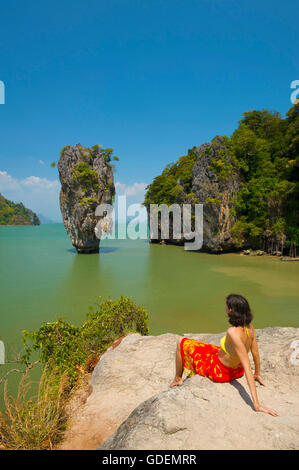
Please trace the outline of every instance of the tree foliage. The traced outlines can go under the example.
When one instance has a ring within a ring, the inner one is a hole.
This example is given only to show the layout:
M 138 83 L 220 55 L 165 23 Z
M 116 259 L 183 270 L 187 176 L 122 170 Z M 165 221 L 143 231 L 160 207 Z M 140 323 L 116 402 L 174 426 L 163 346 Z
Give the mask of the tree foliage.
M 144 308 L 136 305 L 130 298 L 121 295 L 119 299 L 102 301 L 100 297 L 95 308 L 91 308 L 82 326 L 76 326 L 60 318 L 53 322 L 45 322 L 38 330 L 31 332 L 23 330 L 23 340 L 25 347 L 23 358 L 24 362 L 28 363 L 33 353 L 38 352 L 40 362 L 59 368 L 61 372 L 67 372 L 70 382 L 74 383 L 81 368 L 85 367 L 90 356 L 103 352 L 112 344 L 114 340 L 129 332 L 137 332 L 143 335 L 149 335 L 148 323 L 148 314 Z
M 28 209 L 21 203 L 15 203 L 5 198 L 0 194 L 0 225 L 39 225 L 40 221 L 35 213 Z
M 181 194 L 195 196 L 192 192 L 192 170 L 196 160 L 196 154 L 193 150 L 189 150 L 188 154 L 179 158 L 177 162 L 166 166 L 161 175 L 157 176 L 154 180 L 153 183 L 147 186 L 147 191 L 145 198 L 144 205 L 155 204 L 162 204 L 162 203 L 170 205 L 178 201 Z
M 282 250 L 291 243 L 299 244 L 299 231 L 298 227 L 299 209 L 298 201 L 299 191 L 298 179 L 299 155 L 298 135 L 299 125 L 298 104 L 289 110 L 284 120 L 277 112 L 263 111 L 253 111 L 244 113 L 243 118 L 230 139 L 230 148 L 240 169 L 242 186 L 236 198 L 236 212 L 239 219 L 233 229 L 236 240 L 240 247 L 247 242 L 253 246 L 262 248 L 267 251 Z
M 286 117 L 282 118 L 278 112 L 265 110 L 245 112 L 237 128 L 230 137 L 225 137 L 226 156 L 218 150 L 216 158 L 211 158 L 210 168 L 214 171 L 219 179 L 228 180 L 231 173 L 238 172 L 241 180 L 241 188 L 235 199 L 234 213 L 236 217 L 236 223 L 232 230 L 236 245 L 240 247 L 247 245 L 262 248 L 267 251 L 283 250 L 292 244 L 299 245 L 299 230 L 298 226 L 299 214 L 299 103 L 286 112 Z M 182 157 L 174 164 L 168 165 L 159 176 L 155 177 L 152 183 L 147 188 L 144 204 L 171 204 L 185 200 L 186 196 L 192 193 L 192 170 L 197 157 L 192 149 L 187 156 Z M 213 140 L 206 150 L 210 152 L 213 145 Z M 227 151 L 230 158 L 227 160 Z

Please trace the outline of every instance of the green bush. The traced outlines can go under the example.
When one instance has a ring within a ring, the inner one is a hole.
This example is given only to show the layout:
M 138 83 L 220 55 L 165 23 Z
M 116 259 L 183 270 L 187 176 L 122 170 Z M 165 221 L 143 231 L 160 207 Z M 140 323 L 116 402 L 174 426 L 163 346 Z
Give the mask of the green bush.
M 80 205 L 88 205 L 90 206 L 94 204 L 98 204 L 98 199 L 97 199 L 93 197 L 83 197 L 80 201 Z
M 149 331 L 147 324 L 148 320 L 148 315 L 145 309 L 136 305 L 130 298 L 121 295 L 118 300 L 108 300 L 102 301 L 100 297 L 95 308 L 91 308 L 86 320 L 81 327 L 77 327 L 62 319 L 51 322 L 44 323 L 38 330 L 31 332 L 23 330 L 23 342 L 25 346 L 25 351 L 23 357 L 23 361 L 27 363 L 29 362 L 33 352 L 37 352 L 42 363 L 58 366 L 62 372 L 67 372 L 71 384 L 74 384 L 81 369 L 86 367 L 87 359 L 97 353 L 102 353 L 112 344 L 114 340 L 129 332 L 137 332 L 143 335 L 148 335 Z
M 117 338 L 131 331 L 135 331 L 143 335 L 149 335 L 149 330 L 147 325 L 148 319 L 148 315 L 145 309 L 134 304 L 130 298 L 121 295 L 117 301 L 108 300 L 99 302 L 96 308 L 91 310 L 87 315 L 87 321 L 82 325 L 81 331 L 87 345 L 88 351 L 105 349 Z
M 65 150 L 69 148 L 71 146 L 69 145 L 65 145 L 60 151 L 60 156 L 62 156 L 64 154 Z
M 99 299 L 95 307 L 90 309 L 85 322 L 80 326 L 75 326 L 62 319 L 42 324 L 38 330 L 31 332 L 23 330 L 23 340 L 25 347 L 23 360 L 28 366 L 19 384 L 17 398 L 7 395 L 7 381 L 4 389 L 5 411 L 0 414 L 0 448 L 8 450 L 16 450 L 20 449 L 29 450 L 53 449 L 62 439 L 67 426 L 67 419 L 66 406 L 73 390 L 75 385 L 79 386 L 86 375 L 95 364 L 98 357 L 118 338 L 130 332 L 137 332 L 143 335 L 148 335 L 148 314 L 144 308 L 137 305 L 129 298 L 122 295 L 116 301 Z M 29 381 L 29 371 L 37 361 L 32 364 L 28 364 L 33 354 L 38 355 L 40 362 L 44 364 L 37 392 L 33 397 L 31 385 Z
M 72 171 L 72 177 L 73 181 L 75 181 L 79 183 L 84 191 L 92 191 L 90 190 L 98 191 L 99 189 L 98 179 L 98 175 L 96 171 L 91 168 L 87 162 L 79 162 L 73 166 Z

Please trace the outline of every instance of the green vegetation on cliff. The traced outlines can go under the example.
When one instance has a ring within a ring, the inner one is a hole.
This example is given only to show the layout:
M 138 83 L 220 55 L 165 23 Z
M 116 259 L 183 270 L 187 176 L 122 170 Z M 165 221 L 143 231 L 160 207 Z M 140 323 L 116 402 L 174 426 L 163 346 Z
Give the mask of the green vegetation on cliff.
M 155 177 L 153 183 L 148 186 L 144 203 L 145 205 L 154 204 L 165 204 L 170 205 L 178 201 L 181 195 L 185 194 L 191 198 L 194 196 L 191 190 L 192 186 L 192 170 L 196 160 L 196 155 L 193 150 L 189 150 L 188 155 L 180 157 L 177 162 L 166 166 L 161 175 Z
M 0 194 L 0 225 L 40 225 L 39 219 L 35 213 L 28 209 L 21 203 L 15 203 L 6 199 Z
M 137 332 L 146 336 L 149 332 L 147 324 L 148 319 L 148 315 L 145 309 L 136 305 L 131 299 L 121 295 L 119 299 L 115 301 L 110 300 L 102 301 L 101 298 L 95 308 L 91 308 L 87 316 L 86 320 L 81 327 L 75 326 L 62 319 L 45 323 L 36 331 L 32 332 L 24 331 L 24 343 L 26 347 L 23 359 L 27 364 L 34 350 L 39 352 L 39 358 L 42 363 L 52 363 L 59 368 L 61 372 L 66 371 L 72 384 L 78 376 L 80 368 L 85 368 L 88 360 L 92 356 L 96 356 L 104 351 L 112 344 L 114 340 L 131 331 Z
M 90 309 L 85 321 L 81 326 L 76 326 L 63 319 L 57 319 L 56 321 L 43 323 L 39 329 L 33 332 L 23 331 L 23 338 L 25 349 L 22 360 L 27 367 L 20 382 L 16 399 L 8 394 L 6 381 L 4 390 L 6 410 L 0 414 L 0 449 L 11 450 L 30 450 L 53 449 L 61 440 L 67 425 L 67 419 L 66 406 L 71 396 L 71 392 L 76 390 L 91 373 L 100 357 L 114 341 L 130 332 L 137 332 L 143 335 L 149 335 L 148 322 L 148 314 L 144 308 L 136 304 L 129 298 L 122 295 L 116 300 L 99 300 L 95 307 Z M 28 393 L 32 391 L 28 372 L 37 363 L 44 365 L 36 396 L 29 398 Z
M 72 172 L 72 176 L 73 180 L 78 182 L 81 186 L 82 190 L 87 193 L 92 191 L 96 192 L 99 190 L 98 177 L 97 172 L 92 169 L 87 162 L 79 162 L 73 166 Z
M 267 251 L 272 251 L 274 246 L 278 247 L 282 250 L 292 242 L 297 245 L 299 244 L 299 229 L 298 224 L 299 214 L 299 105 L 290 108 L 284 120 L 277 112 L 261 111 L 245 112 L 238 128 L 233 134 L 230 140 L 231 150 L 240 168 L 242 185 L 241 189 L 236 199 L 236 211 L 238 219 L 233 229 L 237 244 L 241 246 L 248 240 L 254 246 L 259 246 Z
M 103 159 L 109 169 L 110 168 L 114 173 L 115 169 L 115 165 L 111 163 L 111 160 L 115 161 L 119 161 L 118 157 L 113 155 L 113 148 L 108 148 L 104 149 L 98 143 L 90 148 L 84 147 L 80 145 L 80 161 L 73 165 L 71 172 L 72 180 L 78 184 L 85 195 L 81 198 L 80 203 L 81 206 L 87 205 L 91 206 L 99 203 L 97 195 L 98 195 L 99 190 L 108 191 L 113 187 L 113 179 L 106 179 L 106 181 L 102 181 L 102 188 L 99 184 L 99 177 L 98 172 L 93 169 L 93 163 L 95 159 L 99 157 Z M 61 158 L 67 150 L 71 151 L 72 147 L 69 145 L 65 145 L 60 151 Z M 51 166 L 57 166 L 54 161 Z M 112 197 L 114 199 L 114 193 Z
M 224 137 L 225 151 L 219 150 L 216 158 L 211 159 L 210 168 L 217 176 L 219 180 L 228 181 L 233 172 L 238 174 L 240 178 L 240 189 L 233 202 L 232 212 L 237 220 L 232 228 L 232 235 L 236 247 L 250 246 L 263 249 L 269 252 L 276 250 L 286 251 L 292 245 L 299 245 L 299 103 L 290 109 L 283 119 L 279 113 L 266 110 L 245 112 L 238 127 L 230 137 Z M 168 165 L 163 171 L 161 175 L 157 176 L 147 188 L 144 204 L 169 204 L 187 202 L 186 196 L 192 198 L 196 203 L 196 195 L 192 192 L 193 168 L 200 155 L 195 154 L 196 146 L 174 164 Z M 216 139 L 203 151 L 210 153 Z M 211 203 L 216 198 L 211 196 L 204 202 Z

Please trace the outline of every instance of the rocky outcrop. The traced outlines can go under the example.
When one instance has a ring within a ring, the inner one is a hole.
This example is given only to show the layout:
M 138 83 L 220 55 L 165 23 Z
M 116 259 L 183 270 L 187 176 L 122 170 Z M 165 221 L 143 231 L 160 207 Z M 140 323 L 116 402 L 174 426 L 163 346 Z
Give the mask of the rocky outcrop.
M 232 234 L 231 230 L 236 221 L 234 206 L 234 199 L 240 188 L 240 176 L 232 162 L 231 156 L 224 137 L 216 136 L 211 143 L 207 143 L 197 147 L 193 147 L 187 154 L 197 155 L 192 170 L 191 192 L 187 193 L 179 177 L 175 188 L 176 198 L 174 204 L 180 204 L 182 214 L 183 204 L 203 204 L 203 243 L 202 250 L 217 253 L 227 251 L 233 251 L 237 249 Z M 173 235 L 173 230 L 172 213 L 170 216 L 170 237 L 164 240 L 161 228 L 161 223 L 159 220 L 159 231 L 157 239 L 150 239 L 154 243 L 166 243 L 182 244 L 188 240 L 184 237 L 178 240 Z M 147 204 L 148 219 L 150 224 L 150 206 Z M 181 232 L 185 233 L 182 220 L 181 227 Z M 194 223 L 191 228 L 194 230 Z
M 203 249 L 214 252 L 229 251 L 236 249 L 231 230 L 236 221 L 234 207 L 234 199 L 240 188 L 240 175 L 232 165 L 230 155 L 226 146 L 224 138 L 218 137 L 213 140 L 211 144 L 204 144 L 199 147 L 195 148 L 197 159 L 193 169 L 192 191 L 196 196 L 199 204 L 203 204 Z
M 24 207 L 26 206 L 23 206 L 26 213 L 27 213 L 30 220 L 30 225 L 40 225 L 41 223 L 41 222 L 37 214 L 31 210 L 27 208 Z M 22 202 L 21 205 L 23 205 Z
M 293 449 L 299 447 L 299 405 L 298 401 L 299 367 L 295 349 L 299 344 L 299 329 L 275 327 L 256 331 L 260 351 L 262 375 L 267 387 L 257 386 L 258 395 L 261 403 L 276 410 L 280 416 L 276 418 L 253 410 L 249 391 L 245 376 L 230 383 L 221 384 L 213 383 L 209 379 L 197 376 L 186 379 L 182 387 L 168 389 L 175 372 L 175 352 L 178 335 L 171 334 L 143 337 L 137 334 L 129 334 L 116 348 L 111 348 L 102 356 L 93 373 L 91 382 L 92 392 L 86 401 L 73 409 L 67 434 L 61 449 L 94 449 L 101 445 L 100 449 L 255 449 Z M 186 336 L 218 345 L 222 334 L 202 334 L 198 335 L 186 334 Z
M 97 206 L 101 204 L 112 204 L 115 191 L 112 166 L 109 164 L 111 149 L 103 150 L 99 146 L 95 146 L 90 149 L 78 144 L 74 146 L 67 146 L 62 150 L 58 165 L 59 175 L 61 183 L 60 201 L 60 205 L 63 221 L 66 229 L 71 239 L 73 246 L 77 249 L 78 253 L 95 253 L 99 252 L 100 235 L 96 236 L 95 230 L 97 225 L 103 217 L 97 217 L 95 213 Z

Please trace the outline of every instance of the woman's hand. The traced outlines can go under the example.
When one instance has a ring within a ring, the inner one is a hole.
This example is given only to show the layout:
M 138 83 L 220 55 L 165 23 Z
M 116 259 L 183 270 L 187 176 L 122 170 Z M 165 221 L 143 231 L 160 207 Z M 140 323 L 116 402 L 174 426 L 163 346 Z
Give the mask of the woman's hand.
M 254 374 L 254 379 L 258 382 L 263 386 L 265 386 L 265 384 L 262 380 L 260 375 Z
M 259 404 L 257 405 L 255 405 L 255 411 L 259 412 L 263 412 L 275 417 L 279 416 L 277 412 L 271 409 L 265 407 Z M 260 375 L 254 374 L 254 377 L 255 381 L 259 382 L 262 386 L 265 386 L 265 384 L 262 380 Z
M 271 415 L 272 416 L 276 417 L 279 416 L 277 412 L 268 408 L 265 407 L 261 405 L 256 405 L 255 407 L 255 411 L 259 412 L 263 412 Z

